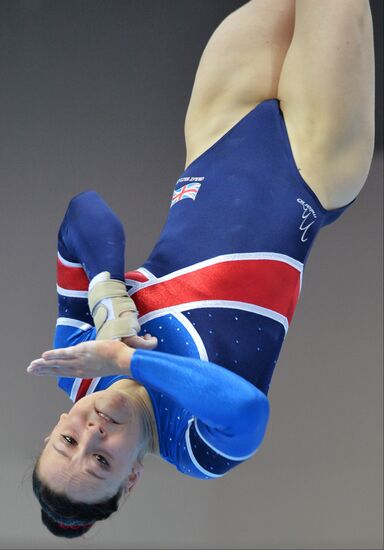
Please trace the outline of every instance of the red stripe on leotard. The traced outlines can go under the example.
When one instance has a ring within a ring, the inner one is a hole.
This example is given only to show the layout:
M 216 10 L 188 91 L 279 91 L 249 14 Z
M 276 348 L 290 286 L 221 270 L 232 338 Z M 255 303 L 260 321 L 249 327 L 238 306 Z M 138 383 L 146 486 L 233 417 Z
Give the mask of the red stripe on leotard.
M 164 281 L 152 284 L 136 291 L 132 296 L 137 306 L 141 316 L 157 309 L 166 308 L 184 303 L 208 300 L 214 300 L 237 301 L 252 304 L 275 311 L 284 316 L 291 321 L 298 299 L 300 291 L 300 271 L 287 263 L 277 260 L 251 259 L 249 260 L 232 260 L 221 262 L 185 273 Z
M 58 257 L 57 260 L 57 284 L 62 288 L 69 290 L 75 290 L 88 291 L 89 281 L 85 272 L 82 267 L 75 267 L 67 266 L 62 263 Z
M 75 401 L 77 401 L 86 395 L 86 394 L 93 379 L 83 379 L 77 392 L 76 396 Z

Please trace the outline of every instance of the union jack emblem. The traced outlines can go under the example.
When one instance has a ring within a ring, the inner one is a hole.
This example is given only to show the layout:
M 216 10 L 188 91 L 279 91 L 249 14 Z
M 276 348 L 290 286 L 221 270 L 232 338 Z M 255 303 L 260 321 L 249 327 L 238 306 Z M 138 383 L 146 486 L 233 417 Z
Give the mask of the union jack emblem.
M 171 203 L 171 207 L 177 202 L 183 199 L 189 198 L 194 200 L 201 185 L 200 183 L 194 182 L 185 185 L 178 189 L 174 190 Z

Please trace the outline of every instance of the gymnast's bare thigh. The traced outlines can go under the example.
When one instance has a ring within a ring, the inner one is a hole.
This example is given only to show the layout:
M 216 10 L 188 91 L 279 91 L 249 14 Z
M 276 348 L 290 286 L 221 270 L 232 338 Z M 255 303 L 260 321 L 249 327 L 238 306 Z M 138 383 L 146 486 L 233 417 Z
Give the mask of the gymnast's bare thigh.
M 356 124 L 356 112 L 348 112 L 341 125 L 336 116 L 338 107 L 334 99 L 340 83 L 336 82 L 329 86 L 328 112 L 316 110 L 315 90 L 309 88 L 307 95 L 297 100 L 295 95 L 299 73 L 306 70 L 302 65 L 301 53 L 307 46 L 304 33 L 295 30 L 295 0 L 252 0 L 226 17 L 211 36 L 201 57 L 190 99 L 185 120 L 186 166 L 212 145 L 246 114 L 262 101 L 272 98 L 278 98 L 283 113 L 294 158 L 303 178 L 316 194 L 324 208 L 331 210 L 345 205 L 355 198 L 365 182 L 371 161 L 373 146 L 373 134 L 370 124 L 361 124 L 361 129 L 351 140 L 352 129 Z M 313 54 L 320 72 L 332 52 L 320 45 Z M 345 81 L 352 70 L 359 70 L 358 66 L 345 67 L 344 59 L 340 65 L 338 79 Z M 362 120 L 367 120 L 372 113 L 372 104 L 364 95 L 364 105 L 361 105 Z M 324 32 L 334 33 L 329 23 Z M 369 47 L 369 27 L 365 32 Z M 348 34 L 349 41 L 360 39 Z M 365 88 L 371 94 L 370 81 Z M 335 19 L 334 14 L 328 14 L 331 20 Z M 331 120 L 330 124 L 324 124 L 323 120 Z M 339 46 L 334 44 L 335 51 Z

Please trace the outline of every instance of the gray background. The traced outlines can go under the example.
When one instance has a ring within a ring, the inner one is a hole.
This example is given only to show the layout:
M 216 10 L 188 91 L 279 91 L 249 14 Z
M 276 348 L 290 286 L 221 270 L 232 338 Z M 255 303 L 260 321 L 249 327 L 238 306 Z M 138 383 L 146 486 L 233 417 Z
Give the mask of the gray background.
M 31 359 L 50 347 L 56 316 L 55 273 L 56 232 L 70 197 L 89 187 L 100 192 L 125 223 L 127 235 L 127 270 L 139 267 L 151 251 L 166 218 L 175 181 L 183 171 L 185 156 L 183 129 L 185 115 L 199 58 L 210 36 L 225 16 L 245 2 L 224 0 L 100 1 L 14 1 L 0 1 L 0 214 L 1 278 L 0 495 L 0 548 L 379 548 L 382 544 L 382 196 L 383 181 L 382 146 L 382 0 L 373 0 L 377 68 L 377 146 L 369 177 L 354 206 L 319 235 L 308 262 L 301 297 L 277 366 L 270 392 L 271 416 L 267 436 L 258 455 L 223 479 L 206 482 L 184 477 L 158 458 L 147 457 L 144 478 L 119 513 L 90 531 L 85 540 L 68 541 L 51 536 L 39 520 L 39 507 L 31 492 L 30 473 L 44 437 L 70 403 L 51 378 L 33 378 L 24 372 Z

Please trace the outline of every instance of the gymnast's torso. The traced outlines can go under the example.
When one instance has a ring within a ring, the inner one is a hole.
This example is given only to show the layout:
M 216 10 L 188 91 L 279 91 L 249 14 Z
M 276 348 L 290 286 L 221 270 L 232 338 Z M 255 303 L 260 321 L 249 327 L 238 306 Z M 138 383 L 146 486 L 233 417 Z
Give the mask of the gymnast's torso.
M 335 221 L 349 205 L 330 211 L 324 209 L 316 195 L 301 176 L 294 161 L 282 112 L 277 99 L 269 99 L 257 105 L 223 136 L 190 164 L 176 182 L 172 195 L 169 213 L 156 245 L 141 267 L 125 275 L 129 291 L 139 310 L 142 329 L 158 337 L 159 345 L 157 349 L 181 355 L 195 356 L 215 362 L 239 374 L 267 393 L 275 365 L 299 298 L 304 269 L 310 250 L 321 227 Z
M 138 309 L 142 336 L 147 332 L 159 338 L 156 351 L 215 363 L 241 376 L 267 395 L 275 367 L 299 299 L 305 266 L 312 246 L 321 228 L 335 221 L 349 205 L 330 211 L 324 209 L 314 192 L 303 179 L 294 161 L 282 112 L 278 100 L 270 99 L 260 103 L 187 167 L 174 186 L 167 218 L 155 246 L 144 263 L 136 269 L 125 273 L 127 289 Z M 147 387 L 155 411 L 161 456 L 184 473 L 198 477 L 219 477 L 240 461 L 216 452 L 209 444 L 190 413 L 163 393 Z M 89 312 L 77 311 L 78 324 L 65 320 L 67 304 L 62 302 L 56 335 L 55 347 L 77 343 L 95 337 L 94 329 L 86 323 L 90 321 Z M 104 380 L 59 379 L 59 384 L 74 401 L 88 393 L 109 387 L 118 377 L 108 377 Z M 59 270 L 71 270 L 70 262 L 62 263 L 59 258 Z M 83 285 L 86 292 L 87 282 L 83 275 L 83 281 Z

